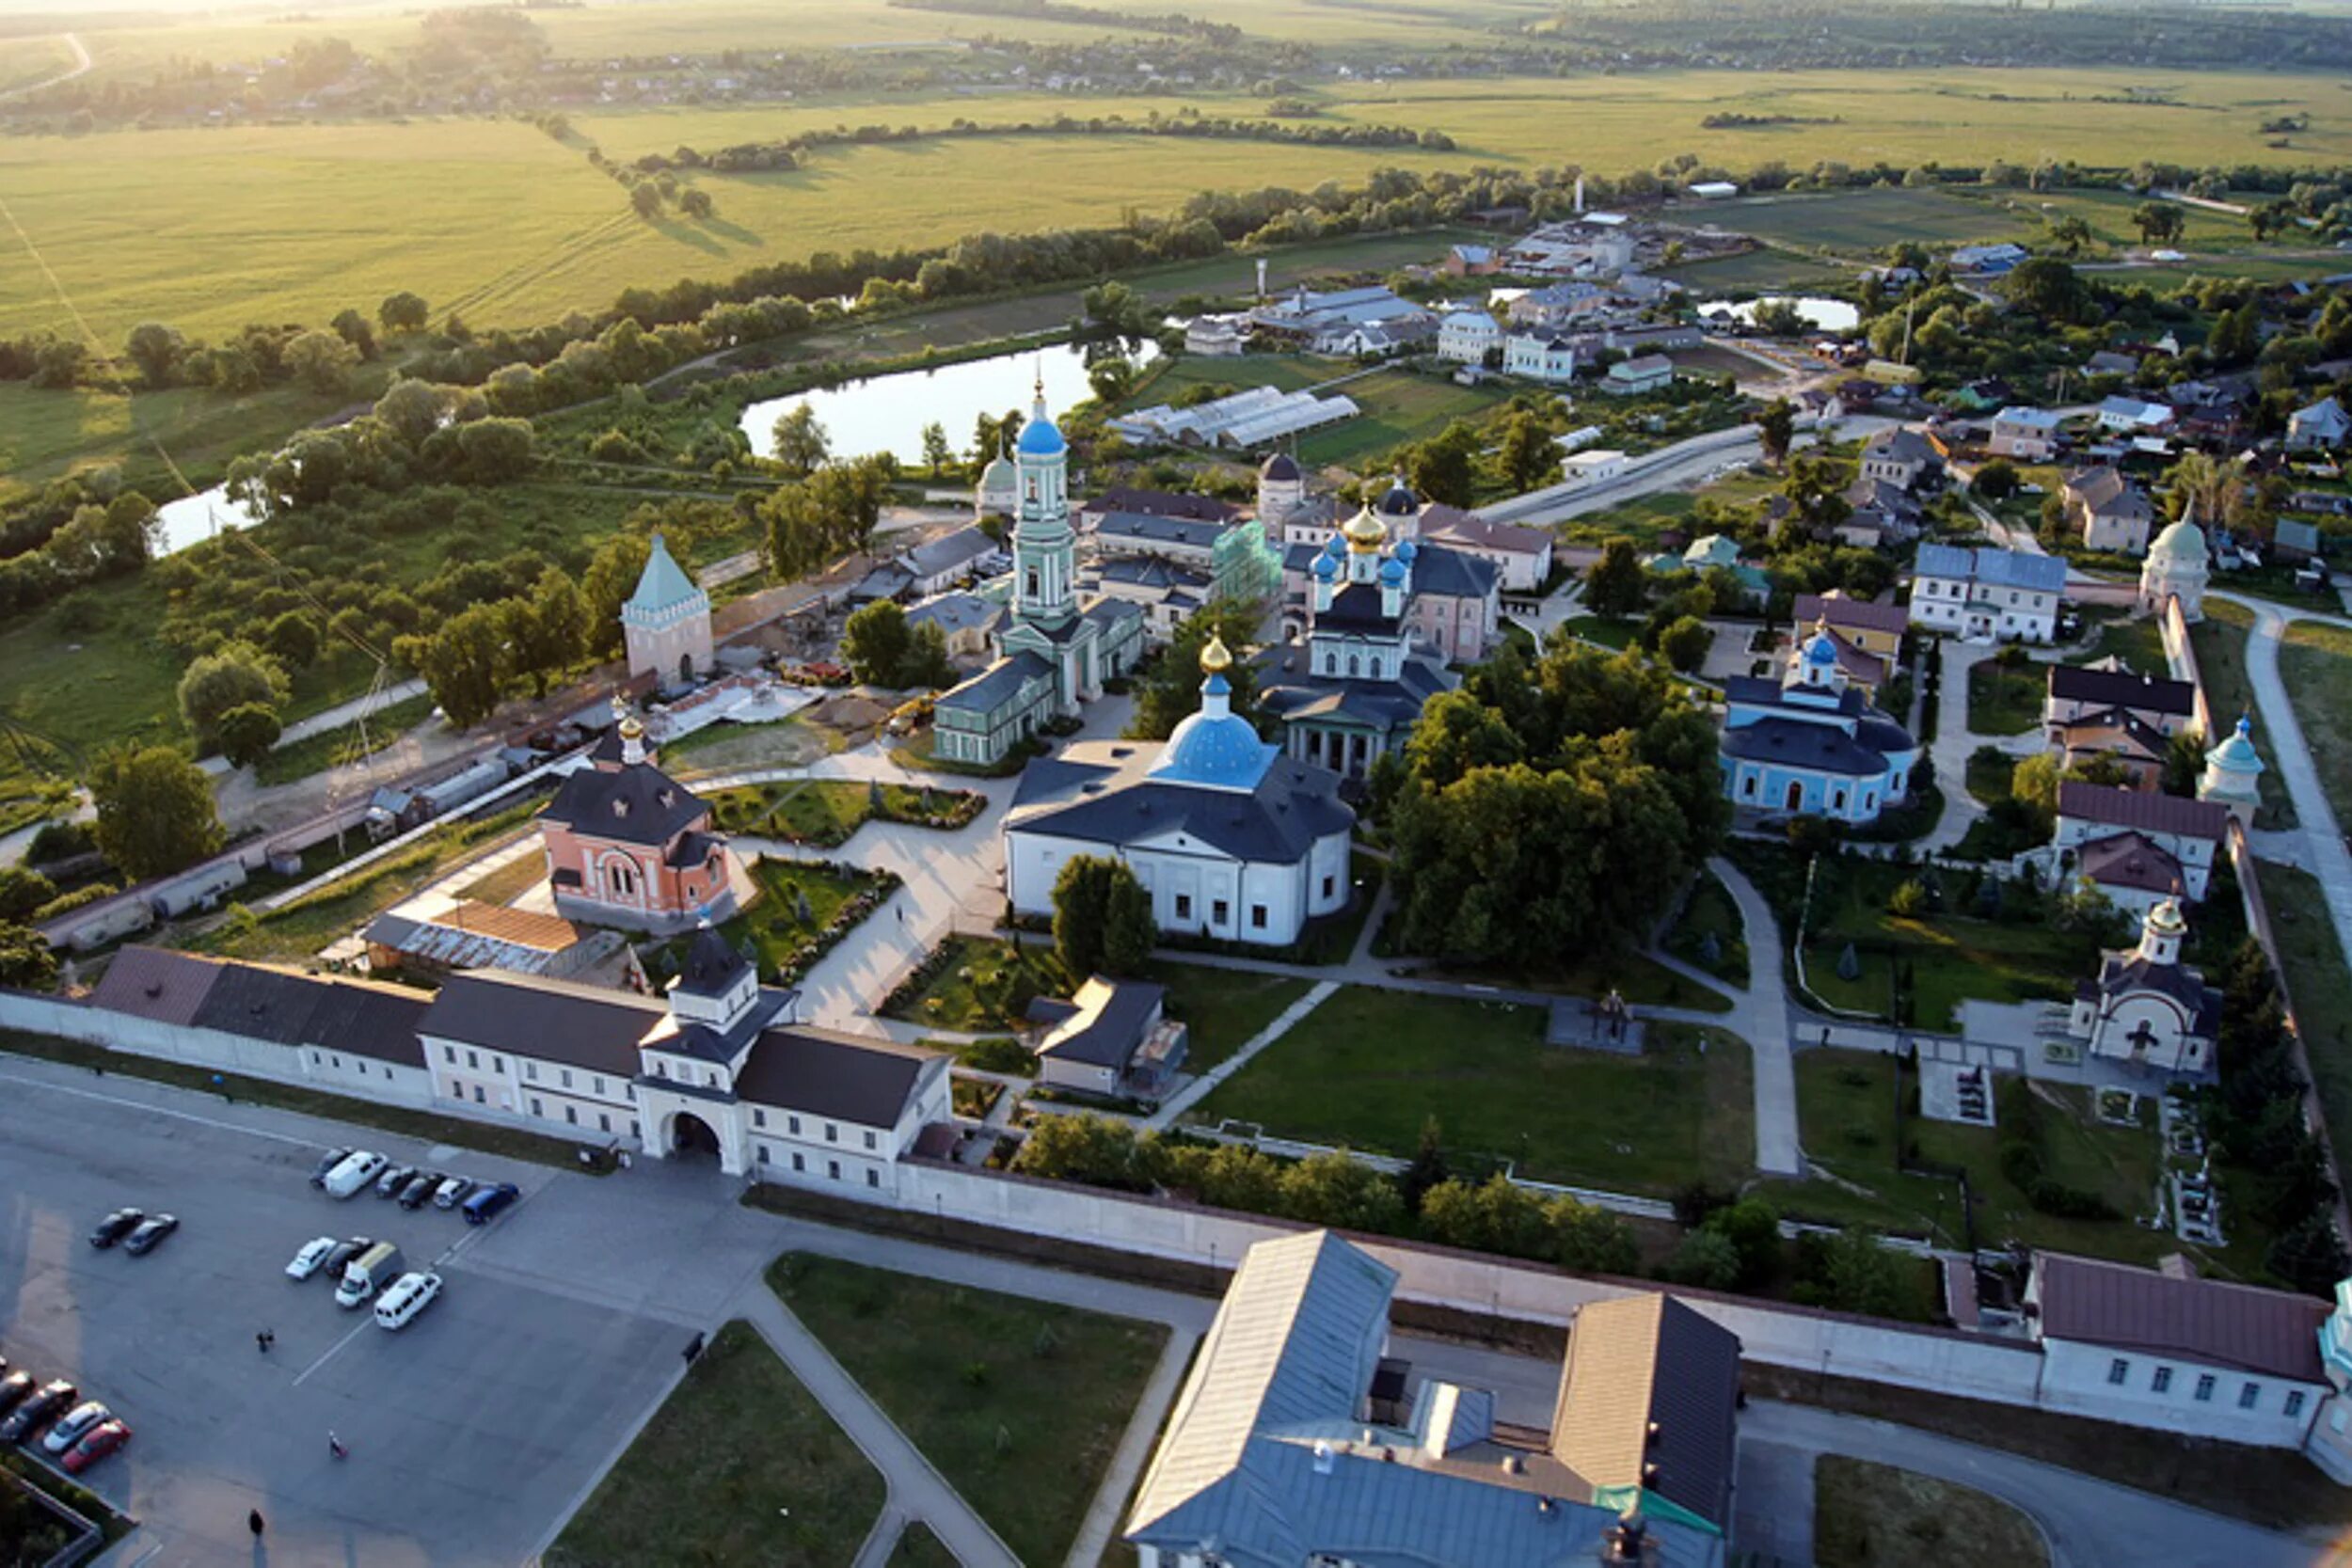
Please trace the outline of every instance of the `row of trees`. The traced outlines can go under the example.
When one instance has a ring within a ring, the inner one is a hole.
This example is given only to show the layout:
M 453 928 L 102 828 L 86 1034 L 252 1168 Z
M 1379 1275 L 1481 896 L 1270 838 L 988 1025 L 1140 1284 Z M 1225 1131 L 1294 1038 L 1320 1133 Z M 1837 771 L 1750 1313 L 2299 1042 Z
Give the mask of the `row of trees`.
M 619 642 L 618 612 L 642 573 L 651 549 L 644 534 L 628 530 L 607 538 L 580 580 L 557 565 L 547 565 L 523 594 L 468 605 L 429 631 L 402 637 L 393 643 L 392 657 L 423 677 L 452 724 L 463 728 L 488 717 L 514 684 L 528 680 L 535 696 L 544 696 L 552 682 L 590 658 L 608 656 Z
M 934 621 L 910 626 L 904 609 L 890 599 L 864 606 L 847 618 L 840 648 L 841 656 L 859 682 L 898 689 L 946 687 L 955 679 L 944 632 Z
M 2302 1106 L 2310 1083 L 2299 1065 L 2275 974 L 2258 942 L 2249 937 L 2220 975 L 2223 1007 L 2217 1052 L 2221 1085 L 2213 1103 L 2209 1130 L 2237 1177 L 2228 1185 L 2229 1197 L 2273 1236 L 2264 1262 L 2269 1273 L 2293 1288 L 2325 1298 L 2352 1268 L 2332 1219 L 2337 1192 L 2326 1147 L 2306 1122 Z

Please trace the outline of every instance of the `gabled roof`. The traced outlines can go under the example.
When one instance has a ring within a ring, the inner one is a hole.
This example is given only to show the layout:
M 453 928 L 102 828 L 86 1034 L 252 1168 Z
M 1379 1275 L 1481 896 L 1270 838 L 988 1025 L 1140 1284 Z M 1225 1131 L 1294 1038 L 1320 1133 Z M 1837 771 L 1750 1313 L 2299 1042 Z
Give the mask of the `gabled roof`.
M 1917 432 L 1905 427 L 1896 426 L 1882 429 L 1869 437 L 1864 448 L 1865 455 L 1910 464 L 1928 465 L 1942 462 L 1943 455 L 1933 443 Z
M 1012 698 L 1028 683 L 1052 678 L 1052 666 L 1036 654 L 1022 650 L 1000 659 L 939 697 L 935 708 L 961 710 L 983 716 Z
M 974 524 L 916 546 L 901 555 L 898 561 L 916 578 L 939 577 L 964 567 L 997 549 L 996 542 Z
M 1574 1318 L 1551 1433 L 1552 1454 L 1597 1488 L 1640 1487 L 1728 1530 L 1736 1446 L 1736 1411 L 1740 1391 L 1740 1338 L 1667 1294 L 1646 1293 L 1584 1305 Z
M 1039 1056 L 1123 1069 L 1143 1040 L 1152 1018 L 1164 1005 L 1166 987 L 1152 982 L 1111 979 L 1093 974 L 1077 990 L 1070 1013 L 1059 1021 L 1036 1050 Z
M 2185 887 L 2184 868 L 2176 858 L 2137 831 L 2128 831 L 2084 845 L 2077 861 L 2080 873 L 2099 885 L 2169 895 Z
M 2059 817 L 2217 842 L 2227 831 L 2229 810 L 2219 803 L 2161 794 L 2071 781 L 2059 784 L 2057 812 Z
M 1467 512 L 1444 518 L 1434 525 L 1424 518 L 1423 537 L 1427 539 L 1450 539 L 1469 546 L 1517 554 L 1538 555 L 1551 546 L 1554 538 L 1549 531 L 1490 520 L 1474 513 Z M 1430 511 L 1437 514 L 1438 506 L 1433 505 Z
M 2122 1264 L 2040 1251 L 2033 1259 L 2042 1336 L 2315 1384 L 2326 1381 L 2318 1354 L 2318 1331 L 2328 1317 L 2328 1306 L 2311 1297 L 2201 1278 L 2183 1278 Z
M 2012 425 L 2047 432 L 2056 430 L 2060 424 L 2061 417 L 2058 411 L 2029 406 L 2010 406 L 2000 409 L 1994 416 L 1994 424 L 1999 425 Z
M 103 1010 L 178 1026 L 191 1026 L 223 967 L 218 962 L 163 948 L 130 944 L 116 955 L 91 992 L 89 1004 Z
M 1118 510 L 1103 512 L 1095 531 L 1098 547 L 1112 546 L 1173 546 L 1202 551 L 1213 550 L 1230 525 L 1218 520 Z
M 819 1028 L 799 1025 L 769 1028 L 760 1037 L 735 1080 L 739 1097 L 753 1103 L 876 1128 L 895 1127 L 923 1079 L 946 1070 L 946 1057 L 940 1053 Z
M 634 763 L 609 769 L 591 766 L 574 770 L 565 780 L 541 816 L 584 836 L 640 846 L 661 846 L 707 816 L 709 808 L 698 797 L 650 763 Z
M 1899 636 L 1907 630 L 1909 623 L 1905 606 L 1860 600 L 1835 592 L 1829 594 L 1800 594 L 1795 598 L 1792 610 L 1793 625 L 1800 634 L 1824 619 L 1833 629 L 1849 628 Z M 1933 546 L 1921 546 L 1922 552 Z
M 2122 708 L 2186 717 L 2194 714 L 2194 688 L 2186 682 L 2140 674 L 2125 670 L 2054 664 L 2047 666 L 2047 694 L 2053 701 L 2090 704 L 2102 708 Z
M 624 1076 L 633 1076 L 639 1069 L 638 1043 L 670 1014 L 662 1002 L 630 992 L 535 976 L 494 972 L 471 972 L 449 977 L 419 1022 L 418 1033 L 441 1039 L 490 1048 Z
M 1212 496 L 1138 488 L 1114 487 L 1083 503 L 1082 509 L 1096 514 L 1120 514 L 1197 520 L 1222 524 L 1232 520 L 1240 514 L 1234 505 Z
M 2153 517 L 2153 508 L 2148 497 L 2117 467 L 2104 465 L 2069 474 L 2062 483 L 2067 496 L 2098 515 L 2121 515 L 2129 518 Z

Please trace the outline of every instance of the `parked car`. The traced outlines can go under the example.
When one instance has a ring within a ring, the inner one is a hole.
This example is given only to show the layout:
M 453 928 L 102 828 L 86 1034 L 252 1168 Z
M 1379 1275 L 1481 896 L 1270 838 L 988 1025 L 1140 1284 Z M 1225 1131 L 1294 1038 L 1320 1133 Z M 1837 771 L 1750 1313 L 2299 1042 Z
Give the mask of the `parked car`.
M 422 1206 L 430 1197 L 436 1187 L 439 1184 L 437 1177 L 428 1173 L 416 1176 L 400 1192 L 397 1201 L 403 1210 L 413 1211 Z
M 373 1243 L 372 1239 L 364 1237 L 354 1237 L 336 1244 L 320 1265 L 320 1271 L 332 1280 L 340 1282 L 343 1272 L 349 1263 L 370 1248 Z
M 444 1210 L 454 1209 L 468 1195 L 475 1184 L 469 1179 L 453 1176 L 443 1180 L 436 1192 L 433 1200 L 436 1207 Z
M 419 1172 L 415 1166 L 403 1164 L 392 1166 L 381 1173 L 375 1182 L 376 1196 L 380 1198 L 395 1197 Z
M 318 1273 L 328 1256 L 335 1250 L 338 1244 L 336 1239 L 330 1236 L 321 1236 L 306 1243 L 287 1265 L 284 1271 L 288 1277 L 297 1280 L 306 1280 Z
M 20 1369 L 7 1373 L 5 1377 L 0 1377 L 0 1415 L 8 1412 L 32 1393 L 37 1382 L 28 1371 Z
M 123 1448 L 132 1436 L 132 1430 L 119 1418 L 109 1418 L 87 1432 L 64 1453 L 60 1464 L 69 1474 L 79 1475 L 91 1465 Z
M 395 1330 L 404 1327 L 439 1294 L 442 1285 L 441 1277 L 436 1274 L 417 1272 L 405 1274 L 379 1296 L 374 1308 L 375 1321 L 385 1329 Z
M 515 1202 L 519 1196 L 518 1189 L 511 1183 L 500 1183 L 485 1187 L 469 1196 L 463 1203 L 461 1212 L 468 1224 L 485 1225 L 498 1213 Z
M 76 1386 L 65 1379 L 57 1379 L 40 1387 L 18 1404 L 0 1425 L 0 1442 L 16 1443 L 24 1441 L 71 1406 L 80 1393 Z
M 310 1179 L 310 1184 L 315 1187 L 324 1186 L 329 1174 L 345 1160 L 358 1151 L 348 1146 L 329 1150 L 318 1163 Z
M 179 1228 L 180 1222 L 174 1215 L 161 1214 L 145 1219 L 123 1242 L 124 1250 L 134 1256 L 144 1256 Z
M 138 1227 L 146 1217 L 140 1209 L 126 1207 L 111 1212 L 95 1227 L 88 1238 L 91 1247 L 102 1250 L 109 1249 Z
M 102 1402 L 91 1401 L 76 1406 L 54 1424 L 42 1440 L 42 1450 L 53 1455 L 61 1454 L 95 1427 L 113 1418 L 111 1411 Z
M 367 1151 L 356 1151 L 334 1168 L 322 1185 L 328 1195 L 339 1199 L 348 1199 L 381 1174 L 389 1163 L 384 1155 Z

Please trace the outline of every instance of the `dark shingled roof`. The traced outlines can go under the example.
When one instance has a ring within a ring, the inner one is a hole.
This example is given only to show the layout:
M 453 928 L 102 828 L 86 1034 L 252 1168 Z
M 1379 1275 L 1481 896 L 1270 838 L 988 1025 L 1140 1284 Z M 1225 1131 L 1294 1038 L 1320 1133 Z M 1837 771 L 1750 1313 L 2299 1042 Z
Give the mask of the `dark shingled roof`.
M 815 1027 L 769 1028 L 755 1046 L 735 1082 L 739 1099 L 759 1104 L 877 1128 L 893 1127 L 925 1075 L 944 1070 L 947 1058 L 940 1053 Z
M 662 1002 L 628 992 L 504 972 L 472 972 L 450 977 L 417 1025 L 421 1035 L 489 1048 L 631 1077 L 639 1069 L 638 1043 L 670 1014 Z
M 179 1026 L 191 1025 L 221 970 L 221 964 L 167 949 L 133 945 L 119 950 L 92 991 L 89 1004 L 104 1010 Z
M 2302 1295 L 2199 1278 L 2182 1278 L 2117 1263 L 2038 1251 L 2032 1259 L 2038 1285 L 2042 1336 L 2320 1384 L 2325 1381 L 2317 1346 L 2317 1331 L 2328 1314 L 2327 1303 Z
M 2193 714 L 2194 689 L 2190 683 L 2119 671 L 2055 664 L 2048 666 L 2047 694 L 2057 701 L 2088 703 L 2102 707 L 2123 707 L 2184 717 Z
M 280 971 L 240 964 L 224 964 L 192 1022 L 195 1026 L 285 1045 L 302 1044 L 314 1038 L 306 1029 L 320 999 L 321 983 Z
M 1908 611 L 1904 606 L 1863 601 L 1840 594 L 1825 595 L 1806 594 L 1795 597 L 1791 620 L 1800 638 L 1824 618 L 1832 628 L 1849 627 L 1900 636 L 1908 627 Z
M 1736 1410 L 1740 1388 L 1740 1338 L 1668 1294 L 1646 1293 L 1584 1305 L 1573 1323 L 1550 1440 L 1553 1456 L 1596 1487 L 1639 1486 L 1728 1530 L 1736 1448 Z
M 2103 999 L 2126 991 L 2152 991 L 2169 998 L 2183 1009 L 2193 1034 L 2211 1039 L 2218 1030 L 2222 999 L 2219 992 L 2205 985 L 2199 972 L 2179 964 L 2154 964 L 2132 953 L 2109 953 L 2104 959 L 2094 992 Z
M 1889 766 L 1886 752 L 1860 742 L 1836 726 L 1788 719 L 1767 717 L 1724 732 L 1721 746 L 1724 754 L 1735 758 L 1806 768 L 1851 777 L 1870 777 L 1885 772 Z
M 1084 503 L 1084 510 L 1101 514 L 1122 514 L 1225 522 L 1238 515 L 1236 507 L 1212 496 L 1116 486 Z M 1296 477 L 1295 467 L 1290 477 Z
M 1159 781 L 1133 769 L 1149 755 L 1156 758 L 1162 748 L 1149 744 L 1110 749 L 1115 759 L 1127 752 L 1133 759 L 1108 766 L 1063 758 L 1039 760 L 1025 770 L 1007 821 L 1008 830 L 1049 832 L 1104 844 L 1127 844 L 1173 832 L 1185 833 L 1237 860 L 1261 863 L 1289 863 L 1302 858 L 1317 838 L 1349 830 L 1355 814 L 1337 798 L 1338 779 L 1328 770 L 1277 755 L 1251 794 Z
M 2227 807 L 2214 802 L 2079 782 L 2061 783 L 2058 797 L 2058 815 L 2105 825 L 2217 841 L 2226 833 L 2229 817 Z
M 322 980 L 313 982 L 321 990 L 308 1022 L 308 1034 L 304 1043 L 367 1056 L 380 1061 L 421 1068 L 425 1065 L 422 1046 L 418 1037 L 419 1024 L 431 1005 L 422 993 L 377 985 Z
M 2185 881 L 2180 861 L 2137 831 L 2129 831 L 2083 845 L 2078 863 L 2081 874 L 2099 883 L 2163 894 L 2184 891 Z
M 663 845 L 707 816 L 707 805 L 650 763 L 625 764 L 613 770 L 587 767 L 571 772 L 543 814 L 543 817 L 587 836 L 637 845 Z
M 1123 1069 L 1142 1041 L 1151 1018 L 1163 1006 L 1167 988 L 1154 983 L 1132 980 L 1110 980 L 1096 974 L 1089 982 L 1106 985 L 1110 993 L 1090 1022 L 1069 1036 L 1041 1044 L 1038 1054 L 1084 1064 Z

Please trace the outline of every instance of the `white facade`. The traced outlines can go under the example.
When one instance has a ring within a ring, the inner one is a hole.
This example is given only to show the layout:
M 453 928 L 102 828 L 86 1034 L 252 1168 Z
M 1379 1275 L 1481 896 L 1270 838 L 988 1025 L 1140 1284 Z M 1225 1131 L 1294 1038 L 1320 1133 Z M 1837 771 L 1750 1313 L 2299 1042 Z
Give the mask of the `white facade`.
M 1565 340 L 1531 334 L 1516 334 L 1504 341 L 1502 369 L 1508 373 L 1549 384 L 1565 383 L 1573 380 L 1577 366 L 1576 349 Z
M 1439 318 L 1437 351 L 1442 358 L 1458 363 L 1483 365 L 1489 352 L 1503 342 L 1502 329 L 1490 315 L 1482 310 L 1455 310 Z
M 2000 641 L 2047 643 L 2054 641 L 2060 594 L 2028 590 L 1993 587 L 1969 578 L 1918 577 L 1915 580 L 1909 613 L 1914 625 L 1965 637 L 1994 637 Z
M 2185 515 L 2166 528 L 2152 544 L 2141 566 L 2137 601 L 2141 609 L 2161 614 L 2168 600 L 2178 599 L 2185 621 L 2193 623 L 2202 619 L 2201 599 L 2209 579 L 2208 545 L 2201 530 Z
M 1629 460 L 1626 452 L 1611 450 L 1589 450 L 1570 452 L 1562 459 L 1563 484 L 1578 485 L 1594 484 L 1616 479 L 1627 471 Z
M 1112 857 L 1128 863 L 1152 899 L 1154 919 L 1163 930 L 1240 942 L 1281 946 L 1296 942 L 1310 919 L 1344 910 L 1350 894 L 1349 834 L 1342 832 L 1316 840 L 1306 859 L 1286 863 L 1239 860 L 1188 834 L 1177 832 L 1155 841 L 1117 846 L 1009 829 L 1006 834 L 1008 892 L 1017 913 L 1051 916 L 1053 886 L 1064 864 L 1080 856 Z
M 1998 411 L 1992 423 L 1988 442 L 1989 449 L 1994 456 L 2037 463 L 2049 462 L 2058 450 L 2059 416 L 2054 411 L 2029 407 L 2009 407 Z
M 2069 1033 L 2085 1041 L 2091 1054 L 2167 1073 L 2201 1074 L 2213 1065 L 2215 999 L 2195 973 L 2180 965 L 2180 950 L 2187 927 L 2176 902 L 2165 897 L 2148 911 L 2137 949 L 2106 955 L 2098 982 L 2076 996 L 2069 1018 Z
M 2061 1412 L 2240 1444 L 2288 1449 L 2300 1448 L 2330 1389 L 2326 1385 L 2261 1374 L 2175 1355 L 2133 1352 L 2044 1337 L 2041 1342 L 2043 1354 L 2042 1406 Z
M 1674 363 L 1663 356 L 1655 355 L 1621 361 L 1610 367 L 1602 383 L 1605 391 L 1620 395 L 1635 395 L 1661 388 L 1671 384 L 1674 377 Z

